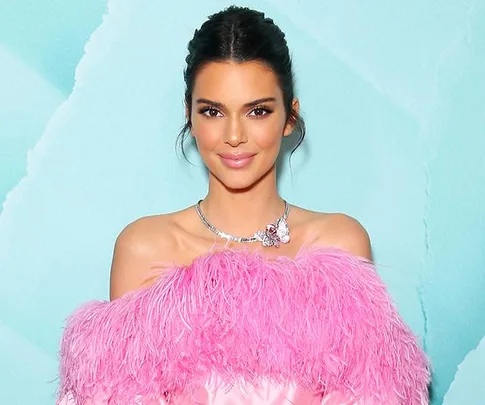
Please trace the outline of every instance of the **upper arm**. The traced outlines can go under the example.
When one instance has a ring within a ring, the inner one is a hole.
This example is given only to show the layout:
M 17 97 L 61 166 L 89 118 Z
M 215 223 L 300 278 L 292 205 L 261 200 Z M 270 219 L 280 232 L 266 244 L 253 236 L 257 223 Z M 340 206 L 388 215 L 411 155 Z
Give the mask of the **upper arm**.
M 152 268 L 154 262 L 160 261 L 160 250 L 156 249 L 154 245 L 153 239 L 150 235 L 150 227 L 147 226 L 146 219 L 140 219 L 126 226 L 117 237 L 114 248 L 110 277 L 110 299 L 113 300 L 125 294 L 130 291 L 139 289 L 143 286 Z
M 371 243 L 370 238 L 366 230 L 359 221 L 345 214 L 335 214 L 331 221 L 332 237 L 336 246 L 354 255 L 363 257 L 369 260 L 373 260 L 372 257 Z

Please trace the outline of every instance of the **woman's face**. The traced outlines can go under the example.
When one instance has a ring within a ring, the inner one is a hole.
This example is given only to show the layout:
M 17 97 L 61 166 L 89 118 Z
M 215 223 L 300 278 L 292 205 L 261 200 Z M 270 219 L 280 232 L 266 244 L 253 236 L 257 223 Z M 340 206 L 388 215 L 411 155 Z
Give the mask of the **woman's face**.
M 287 123 L 282 93 L 274 73 L 263 65 L 255 61 L 240 63 L 228 61 L 226 62 L 213 62 L 204 66 L 197 74 L 192 95 L 192 107 L 191 114 L 192 126 L 191 133 L 195 138 L 201 156 L 212 175 L 230 189 L 238 190 L 250 187 L 273 169 L 280 149 L 282 137 L 290 134 L 293 128 L 291 124 Z M 293 106 L 298 108 L 296 99 Z

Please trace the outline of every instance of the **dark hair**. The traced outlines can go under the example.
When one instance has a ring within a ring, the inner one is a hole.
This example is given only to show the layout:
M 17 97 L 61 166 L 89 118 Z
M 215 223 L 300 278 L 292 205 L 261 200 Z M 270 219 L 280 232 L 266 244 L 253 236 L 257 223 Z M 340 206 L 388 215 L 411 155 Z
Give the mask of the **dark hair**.
M 210 16 L 195 33 L 188 45 L 189 53 L 185 60 L 187 65 L 184 71 L 184 80 L 186 85 L 185 96 L 185 103 L 189 112 L 188 120 L 182 128 L 177 138 L 178 143 L 185 158 L 184 141 L 192 125 L 191 119 L 192 95 L 196 74 L 205 65 L 211 62 L 231 60 L 238 62 L 257 61 L 261 62 L 275 73 L 282 91 L 284 104 L 288 121 L 295 124 L 295 130 L 299 132 L 299 138 L 290 155 L 295 151 L 302 142 L 305 136 L 305 124 L 301 116 L 293 109 L 292 104 L 294 96 L 294 80 L 291 61 L 285 35 L 275 23 L 263 13 L 244 7 L 231 6 Z

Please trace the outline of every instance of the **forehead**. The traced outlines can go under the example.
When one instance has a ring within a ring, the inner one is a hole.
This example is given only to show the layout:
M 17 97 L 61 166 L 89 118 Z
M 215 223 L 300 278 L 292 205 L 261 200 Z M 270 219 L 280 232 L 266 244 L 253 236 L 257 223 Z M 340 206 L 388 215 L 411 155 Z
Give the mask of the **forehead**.
M 260 62 L 253 61 L 240 63 L 232 61 L 225 61 L 221 62 L 211 62 L 204 66 L 197 74 L 194 85 L 192 98 L 203 97 L 220 101 L 224 100 L 240 100 L 245 103 L 250 99 L 256 99 L 262 97 L 281 97 L 281 91 L 276 76 L 270 69 Z

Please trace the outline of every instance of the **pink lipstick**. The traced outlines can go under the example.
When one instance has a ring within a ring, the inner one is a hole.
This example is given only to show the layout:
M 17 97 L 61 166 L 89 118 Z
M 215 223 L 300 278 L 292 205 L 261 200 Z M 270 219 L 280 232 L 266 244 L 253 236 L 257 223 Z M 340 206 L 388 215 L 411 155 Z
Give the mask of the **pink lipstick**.
M 219 155 L 222 161 L 227 167 L 237 169 L 243 168 L 248 166 L 252 161 L 255 155 L 256 154 L 250 153 L 221 153 Z

